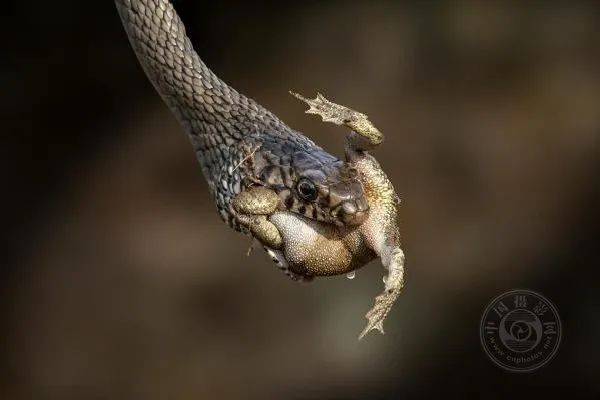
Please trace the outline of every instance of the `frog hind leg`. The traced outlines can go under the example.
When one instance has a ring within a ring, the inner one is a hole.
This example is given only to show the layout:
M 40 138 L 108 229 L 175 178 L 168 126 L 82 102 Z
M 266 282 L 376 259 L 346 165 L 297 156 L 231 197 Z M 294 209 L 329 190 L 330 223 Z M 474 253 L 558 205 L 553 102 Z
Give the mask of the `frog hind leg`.
M 384 279 L 385 285 L 385 291 L 376 297 L 374 305 L 369 312 L 365 316 L 368 321 L 366 326 L 359 336 L 359 340 L 372 330 L 376 330 L 383 334 L 383 323 L 393 305 L 399 296 L 404 285 L 404 252 L 397 246 L 387 249 L 386 254 L 382 255 L 382 263 L 388 270 L 388 276 Z

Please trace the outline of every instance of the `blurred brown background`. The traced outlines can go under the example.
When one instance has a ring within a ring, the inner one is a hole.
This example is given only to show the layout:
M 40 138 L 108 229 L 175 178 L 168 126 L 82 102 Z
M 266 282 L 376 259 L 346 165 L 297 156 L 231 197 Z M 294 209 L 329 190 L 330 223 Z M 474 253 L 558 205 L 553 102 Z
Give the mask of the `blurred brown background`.
M 600 312 L 597 251 L 600 153 L 600 2 L 461 2 L 204 2 L 180 0 L 175 3 L 201 56 L 227 83 L 254 98 L 333 153 L 341 156 L 344 132 L 303 114 L 304 107 L 286 93 L 290 88 L 311 96 L 318 90 L 334 100 L 367 113 L 388 138 L 376 154 L 402 197 L 402 231 L 408 271 L 408 287 L 386 322 L 387 334 L 357 342 L 364 314 L 381 288 L 382 267 L 376 262 L 359 271 L 352 282 L 341 276 L 304 285 L 289 281 L 261 251 L 246 257 L 249 240 L 224 226 L 217 215 L 187 139 L 138 66 L 111 1 L 8 1 L 0 19 L 4 48 L 0 70 L 4 177 L 3 348 L 0 399 L 300 399 L 472 397 L 498 398 L 561 395 L 598 399 Z M 477 324 L 489 299 L 511 288 L 529 288 L 543 293 L 557 305 L 564 324 L 562 348 L 550 364 L 533 374 L 513 375 L 496 368 L 481 351 Z

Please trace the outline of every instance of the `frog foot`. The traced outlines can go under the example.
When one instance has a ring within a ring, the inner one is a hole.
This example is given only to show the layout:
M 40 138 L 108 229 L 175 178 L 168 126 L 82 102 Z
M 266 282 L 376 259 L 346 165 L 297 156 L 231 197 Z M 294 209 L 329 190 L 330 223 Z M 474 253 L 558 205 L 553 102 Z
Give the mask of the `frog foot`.
M 315 114 L 321 116 L 323 121 L 332 123 L 348 127 L 359 135 L 367 139 L 371 146 L 375 146 L 381 144 L 384 137 L 382 133 L 369 121 L 368 116 L 345 106 L 334 103 L 325 98 L 322 94 L 318 93 L 315 99 L 309 99 L 297 93 L 290 91 L 292 95 L 309 105 L 310 108 L 305 112 L 309 114 Z

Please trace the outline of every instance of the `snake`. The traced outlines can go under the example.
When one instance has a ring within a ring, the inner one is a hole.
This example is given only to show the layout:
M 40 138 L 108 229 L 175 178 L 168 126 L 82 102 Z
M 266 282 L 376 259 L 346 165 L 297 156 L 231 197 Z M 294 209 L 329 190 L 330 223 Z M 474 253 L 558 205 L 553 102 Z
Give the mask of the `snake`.
M 388 272 L 384 280 L 384 291 L 375 298 L 375 304 L 366 315 L 368 322 L 359 339 L 372 330 L 383 332 L 383 322 L 404 286 L 404 254 L 401 247 L 397 220 L 399 199 L 390 181 L 375 158 L 369 153 L 383 142 L 383 134 L 371 123 L 366 115 L 328 100 L 320 94 L 313 100 L 291 92 L 310 107 L 306 112 L 321 116 L 324 121 L 347 127 L 351 130 L 346 136 L 345 159 L 341 160 L 327 152 L 302 133 L 291 128 L 271 112 L 252 99 L 238 92 L 214 74 L 196 53 L 183 23 L 169 0 L 115 0 L 117 10 L 135 54 L 150 81 L 183 128 L 190 141 L 220 218 L 232 228 L 248 235 L 261 244 L 277 265 L 294 280 L 309 281 L 317 277 L 351 273 L 378 257 Z

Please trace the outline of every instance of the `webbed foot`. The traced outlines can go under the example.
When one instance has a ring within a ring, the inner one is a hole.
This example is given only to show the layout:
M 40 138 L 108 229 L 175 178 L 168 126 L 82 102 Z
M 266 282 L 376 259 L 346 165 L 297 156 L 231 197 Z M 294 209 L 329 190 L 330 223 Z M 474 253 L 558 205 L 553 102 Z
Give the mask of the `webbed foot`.
M 363 114 L 345 106 L 334 103 L 326 99 L 322 94 L 318 93 L 315 99 L 309 99 L 297 93 L 290 91 L 292 95 L 309 105 L 310 108 L 305 113 L 320 115 L 323 121 L 345 126 L 349 128 L 364 138 L 367 139 L 371 147 L 376 146 L 382 143 L 384 136 L 369 120 L 367 115 Z

